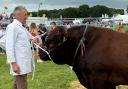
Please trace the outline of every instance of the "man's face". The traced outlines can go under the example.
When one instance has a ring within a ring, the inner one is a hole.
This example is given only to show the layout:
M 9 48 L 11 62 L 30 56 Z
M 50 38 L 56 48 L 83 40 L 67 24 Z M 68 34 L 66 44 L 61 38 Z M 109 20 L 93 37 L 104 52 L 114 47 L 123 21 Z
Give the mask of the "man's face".
M 28 12 L 26 10 L 22 10 L 19 16 L 22 23 L 25 24 L 26 24 L 26 21 L 28 17 Z

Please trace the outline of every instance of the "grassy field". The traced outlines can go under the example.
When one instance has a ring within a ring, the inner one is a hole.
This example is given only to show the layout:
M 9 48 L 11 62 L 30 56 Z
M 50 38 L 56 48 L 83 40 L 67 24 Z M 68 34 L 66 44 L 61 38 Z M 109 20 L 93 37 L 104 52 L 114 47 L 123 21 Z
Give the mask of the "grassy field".
M 33 81 L 31 75 L 28 76 L 28 89 L 75 89 L 70 86 L 72 82 L 77 80 L 76 76 L 73 71 L 70 71 L 67 65 L 57 65 L 50 61 L 46 61 L 48 62 L 38 63 L 36 63 L 36 68 L 35 77 Z M 13 78 L 9 73 L 9 66 L 6 62 L 6 58 L 5 55 L 1 55 L 0 53 L 0 89 L 13 89 Z M 126 86 L 118 86 L 117 89 L 128 89 L 128 87 Z M 76 88 L 79 89 L 84 89 L 82 88 Z
M 57 65 L 49 61 L 41 63 L 36 63 L 36 68 L 35 77 L 33 81 L 31 75 L 29 75 L 28 80 L 28 89 L 73 89 L 70 87 L 70 83 L 75 80 L 77 80 L 75 75 L 74 72 L 71 72 L 68 67 L 67 65 Z M 13 78 L 9 73 L 9 66 L 10 65 L 6 64 L 6 59 L 5 55 L 0 55 L 0 89 L 14 89 L 12 88 L 13 86 Z

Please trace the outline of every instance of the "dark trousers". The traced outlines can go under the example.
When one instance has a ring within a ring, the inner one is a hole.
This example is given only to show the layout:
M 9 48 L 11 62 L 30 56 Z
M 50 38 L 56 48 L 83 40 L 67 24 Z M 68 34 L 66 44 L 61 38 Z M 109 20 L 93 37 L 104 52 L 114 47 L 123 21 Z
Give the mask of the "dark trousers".
M 27 89 L 27 74 L 23 75 L 14 76 L 14 89 Z

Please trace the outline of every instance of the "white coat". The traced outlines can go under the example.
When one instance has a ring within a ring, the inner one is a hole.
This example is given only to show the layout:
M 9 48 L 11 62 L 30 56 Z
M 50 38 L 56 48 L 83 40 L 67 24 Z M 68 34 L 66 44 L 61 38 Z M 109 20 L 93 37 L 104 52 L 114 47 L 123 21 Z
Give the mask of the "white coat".
M 22 23 L 21 23 L 17 20 L 15 19 L 12 23 L 8 25 L 6 31 L 7 31 L 6 34 L 6 48 L 7 60 L 10 64 L 11 68 L 10 69 L 10 73 L 13 75 L 21 75 L 29 73 L 33 71 L 34 63 L 33 64 L 34 60 L 32 54 L 30 40 L 29 33 L 26 28 L 25 29 L 22 25 Z M 19 66 L 21 71 L 20 74 L 15 74 L 17 73 L 13 72 L 11 64 L 11 62 L 16 62 Z

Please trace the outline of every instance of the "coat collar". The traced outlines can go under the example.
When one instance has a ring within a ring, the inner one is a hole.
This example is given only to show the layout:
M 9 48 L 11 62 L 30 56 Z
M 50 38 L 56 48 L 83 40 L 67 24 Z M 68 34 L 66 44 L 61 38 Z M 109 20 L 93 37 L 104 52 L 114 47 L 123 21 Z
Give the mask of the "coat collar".
M 14 23 L 15 23 L 20 26 L 22 26 L 22 23 L 16 19 L 14 19 Z

